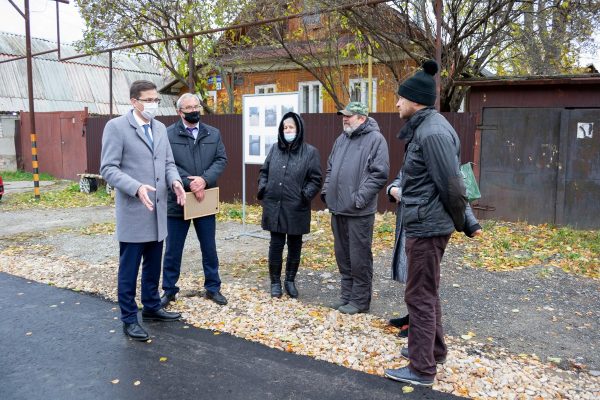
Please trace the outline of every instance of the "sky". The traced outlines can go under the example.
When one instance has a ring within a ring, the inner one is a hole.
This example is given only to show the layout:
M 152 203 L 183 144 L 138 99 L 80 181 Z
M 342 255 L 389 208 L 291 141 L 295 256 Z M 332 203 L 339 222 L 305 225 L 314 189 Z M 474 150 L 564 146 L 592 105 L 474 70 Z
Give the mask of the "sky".
M 56 2 L 49 0 L 30 0 L 31 26 L 31 35 L 35 37 L 56 41 Z M 60 27 L 61 43 L 70 43 L 83 38 L 83 32 L 85 28 L 85 24 L 78 11 L 73 0 L 70 0 L 70 4 L 59 3 Z M 7 0 L 0 0 L 0 30 L 2 31 L 20 34 L 25 34 L 25 20 Z M 24 0 L 13 0 L 20 10 L 24 11 Z
M 31 20 L 31 26 L 32 36 L 47 39 L 52 41 L 56 41 L 56 2 L 51 0 L 30 0 Z M 61 43 L 70 43 L 83 38 L 83 32 L 85 25 L 73 0 L 70 0 L 70 4 L 66 4 L 60 3 L 60 26 Z M 24 20 L 11 4 L 6 0 L 0 0 L 0 30 L 24 35 L 25 31 L 25 25 Z M 593 63 L 597 69 L 600 65 L 600 49 L 593 53 L 583 54 L 580 59 L 580 65 L 584 66 Z M 23 12 L 23 0 L 13 0 Z M 595 37 L 597 45 L 600 45 L 600 33 L 597 33 Z

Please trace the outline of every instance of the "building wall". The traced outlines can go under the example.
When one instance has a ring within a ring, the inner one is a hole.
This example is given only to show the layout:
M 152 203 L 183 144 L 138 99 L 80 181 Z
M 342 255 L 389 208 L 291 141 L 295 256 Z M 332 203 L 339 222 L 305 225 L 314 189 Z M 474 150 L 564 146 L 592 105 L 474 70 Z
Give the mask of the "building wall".
M 18 118 L 16 116 L 8 115 L 0 115 L 0 171 L 16 171 L 17 167 L 15 141 L 15 122 Z
M 237 113 L 241 112 L 242 100 L 242 95 L 255 93 L 255 86 L 276 84 L 276 92 L 289 92 L 298 91 L 300 82 L 317 81 L 307 70 L 300 69 L 257 72 L 248 72 L 242 73 L 243 83 L 235 88 L 235 108 Z M 397 99 L 396 94 L 398 84 L 396 79 L 386 66 L 374 63 L 372 76 L 376 83 L 374 87 L 376 94 L 376 112 L 395 112 Z M 368 79 L 367 63 L 359 65 L 344 66 L 342 71 L 345 88 L 339 85 L 335 88 L 343 103 L 347 103 L 349 99 L 348 87 L 350 79 Z M 226 88 L 222 84 L 222 89 L 217 91 L 217 113 L 223 113 L 229 100 Z M 335 102 L 323 89 L 322 99 L 323 113 L 332 113 L 338 111 Z M 414 68 L 414 61 L 401 61 L 401 69 L 405 75 L 411 74 Z M 214 90 L 214 86 L 210 84 L 208 90 Z

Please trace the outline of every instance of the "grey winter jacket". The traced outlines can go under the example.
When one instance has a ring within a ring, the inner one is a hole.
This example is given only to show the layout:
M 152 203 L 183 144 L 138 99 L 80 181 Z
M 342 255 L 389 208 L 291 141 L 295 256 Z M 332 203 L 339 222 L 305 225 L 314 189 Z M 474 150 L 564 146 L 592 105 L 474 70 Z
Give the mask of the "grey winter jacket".
M 310 232 L 311 209 L 310 204 L 319 191 L 322 183 L 322 176 L 319 153 L 316 148 L 304 142 L 304 126 L 302 118 L 297 114 L 290 112 L 283 116 L 279 126 L 278 143 L 272 147 L 260 171 L 258 182 L 258 191 L 257 198 L 263 202 L 262 228 L 269 231 L 294 235 L 302 235 Z M 295 120 L 297 131 L 296 138 L 290 143 L 285 141 L 283 133 L 283 121 L 290 117 Z
M 188 132 L 181 119 L 167 128 L 167 134 L 173 153 L 174 160 L 186 191 L 191 191 L 188 176 L 201 176 L 206 182 L 206 188 L 212 188 L 217 186 L 217 180 L 224 170 L 227 164 L 227 156 L 220 132 L 217 128 L 200 122 L 198 128 L 198 132 L 196 141 Z M 177 204 L 176 196 L 171 189 L 168 199 L 168 217 L 183 217 L 183 207 Z
M 179 177 L 170 147 L 167 139 L 166 128 L 160 121 L 153 119 L 151 125 L 153 144 L 149 143 L 144 131 L 133 115 L 133 110 L 108 122 L 103 130 L 100 172 L 109 184 L 116 189 L 116 207 L 117 239 L 122 242 L 139 243 L 164 240 L 167 235 L 167 210 L 166 203 L 168 190 Z M 149 211 L 137 197 L 137 192 L 142 183 L 155 187 L 156 191 L 147 193 L 154 205 L 154 211 Z
M 322 195 L 330 212 L 334 214 L 349 216 L 364 216 L 374 214 L 377 210 L 377 203 L 378 193 L 384 186 L 387 180 L 389 172 L 389 158 L 387 142 L 381 133 L 377 122 L 370 117 L 351 134 L 342 133 L 336 140 L 328 160 L 325 181 L 322 191 Z
M 459 169 L 460 151 L 460 142 L 456 133 L 447 120 L 434 109 L 426 108 L 414 114 L 400 132 L 399 138 L 406 140 L 406 149 L 402 172 L 402 218 L 407 237 L 430 237 L 451 234 L 454 230 L 463 231 L 465 223 L 465 211 L 467 203 L 466 192 L 463 177 Z

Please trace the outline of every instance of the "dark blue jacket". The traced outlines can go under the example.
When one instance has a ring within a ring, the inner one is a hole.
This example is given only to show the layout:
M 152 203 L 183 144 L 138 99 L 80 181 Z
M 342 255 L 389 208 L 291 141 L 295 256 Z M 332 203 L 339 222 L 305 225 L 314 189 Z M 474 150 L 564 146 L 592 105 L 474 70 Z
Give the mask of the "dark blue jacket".
M 201 176 L 207 183 L 206 188 L 217 187 L 217 180 L 223 172 L 227 164 L 227 158 L 224 144 L 223 144 L 220 131 L 216 128 L 200 122 L 197 139 L 187 132 L 186 128 L 181 119 L 167 128 L 167 134 L 173 153 L 174 160 L 186 191 L 191 191 L 188 176 Z M 168 201 L 168 216 L 173 217 L 183 216 L 183 207 L 177 204 L 175 193 L 170 190 Z

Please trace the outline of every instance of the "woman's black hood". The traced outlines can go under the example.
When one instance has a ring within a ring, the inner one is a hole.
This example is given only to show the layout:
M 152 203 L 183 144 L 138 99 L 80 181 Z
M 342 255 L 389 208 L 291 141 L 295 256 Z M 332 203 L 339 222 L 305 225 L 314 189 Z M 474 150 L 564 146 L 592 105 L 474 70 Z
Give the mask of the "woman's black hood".
M 287 112 L 282 118 L 279 125 L 278 143 L 278 147 L 282 150 L 287 150 L 294 151 L 298 149 L 302 144 L 304 139 L 304 122 L 300 115 L 293 112 Z M 290 144 L 285 140 L 283 132 L 283 122 L 289 118 L 294 119 L 297 129 L 296 133 L 296 137 Z

